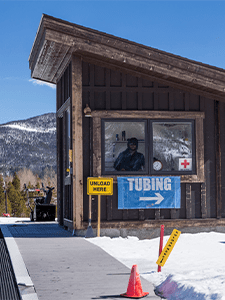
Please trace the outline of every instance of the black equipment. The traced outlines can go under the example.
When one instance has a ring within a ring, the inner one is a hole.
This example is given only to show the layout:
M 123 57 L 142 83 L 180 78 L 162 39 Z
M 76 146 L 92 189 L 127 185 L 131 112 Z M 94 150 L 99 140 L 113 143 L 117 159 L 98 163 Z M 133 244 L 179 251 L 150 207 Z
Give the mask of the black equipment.
M 56 206 L 54 204 L 50 204 L 52 196 L 52 192 L 54 188 L 55 187 L 49 187 L 47 186 L 45 190 L 42 183 L 42 189 L 32 189 L 28 189 L 24 183 L 25 190 L 27 191 L 28 205 L 31 211 L 30 216 L 30 220 L 33 221 L 55 221 Z M 45 196 L 39 197 L 35 197 L 34 204 L 34 209 L 31 207 L 29 199 L 29 192 L 40 192 L 40 190 L 44 190 Z

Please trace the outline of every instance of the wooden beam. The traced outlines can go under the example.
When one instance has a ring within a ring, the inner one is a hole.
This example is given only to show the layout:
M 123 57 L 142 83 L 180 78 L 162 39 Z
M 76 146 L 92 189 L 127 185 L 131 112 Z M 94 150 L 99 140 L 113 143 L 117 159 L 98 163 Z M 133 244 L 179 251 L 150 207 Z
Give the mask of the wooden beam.
M 153 99 L 154 103 L 153 101 L 154 105 L 153 103 L 154 109 L 154 114 L 156 110 L 157 112 L 159 108 L 159 96 L 158 92 L 155 92 L 153 95 Z M 160 219 L 160 209 L 155 209 L 155 219 L 158 220 Z M 153 83 L 154 87 L 154 89 L 155 87 L 157 91 L 158 89 L 158 83 L 156 82 Z M 150 162 L 151 165 L 154 162 Z
M 110 70 L 108 69 L 105 70 L 106 74 L 106 92 L 105 90 L 106 94 L 106 110 L 109 110 L 111 106 L 110 99 Z
M 71 101 L 72 105 L 72 112 L 71 116 L 72 120 L 72 138 L 73 168 L 73 178 L 72 182 L 73 196 L 73 229 L 78 229 L 82 228 L 83 216 L 83 143 L 82 120 L 83 113 L 82 106 L 82 62 L 79 57 L 73 56 L 72 59 L 72 97 Z
M 96 110 L 92 111 L 91 115 L 94 119 L 95 117 L 108 118 L 108 117 L 115 118 L 145 118 L 158 119 L 162 118 L 169 119 L 193 119 L 200 118 L 204 120 L 205 116 L 204 112 L 182 111 L 156 111 L 151 110 L 147 111 L 143 110 L 142 111 L 134 110 L 136 111 L 128 110 L 124 111 L 118 110 L 113 110 L 109 111 L 105 110 Z
M 191 188 L 191 184 L 186 184 L 186 218 L 189 219 L 193 218 L 192 215 L 192 199 L 191 195 L 192 197 Z
M 174 89 L 170 89 L 169 92 L 169 99 L 168 97 L 169 105 L 169 109 L 170 113 L 172 111 L 174 111 L 175 104 L 174 103 Z M 179 219 L 180 217 L 180 209 L 171 209 L 170 213 L 171 215 L 171 219 Z
M 205 219 L 207 218 L 207 208 L 206 193 L 206 184 L 204 181 L 201 185 L 201 208 L 202 218 Z
M 221 181 L 222 175 L 221 156 L 221 140 L 220 133 L 221 135 L 220 124 L 220 103 L 217 101 L 215 101 L 214 104 L 215 124 L 215 140 L 216 160 L 216 194 L 217 214 L 217 218 L 221 218 L 222 195 L 222 185 Z
M 199 230 L 200 227 L 203 232 L 205 227 L 206 228 L 212 228 L 212 230 L 216 230 L 217 229 L 219 231 L 218 227 L 221 227 L 221 231 L 225 225 L 225 219 L 219 219 L 211 218 L 209 219 L 183 219 L 175 220 L 167 219 L 159 220 L 154 220 L 154 219 L 142 221 L 138 221 L 134 220 L 126 221 L 119 220 L 113 221 L 108 222 L 104 221 L 101 222 L 101 228 L 115 229 L 119 229 L 121 228 L 126 229 L 130 228 L 131 229 L 148 229 L 159 228 L 162 223 L 164 224 L 165 228 L 195 228 Z M 88 222 L 86 222 L 82 225 L 84 225 L 84 229 L 88 227 Z M 92 222 L 93 229 L 97 226 L 96 222 Z
M 95 141 L 93 144 L 93 176 L 97 176 L 97 177 L 102 175 L 101 172 L 101 118 L 99 117 L 95 118 L 93 118 L 93 141 Z
M 56 133 L 57 153 L 57 215 L 58 221 L 61 226 L 63 225 L 63 184 L 62 163 L 62 148 L 63 144 L 62 139 L 63 136 L 62 131 L 62 119 L 56 118 L 56 125 L 57 129 Z M 57 99 L 57 103 L 61 103 L 61 90 L 58 84 L 57 87 L 57 94 L 56 92 Z
M 111 221 L 113 218 L 112 210 L 113 208 L 113 201 L 111 196 L 106 196 L 106 203 L 107 209 L 106 207 L 107 212 L 106 210 L 107 214 L 107 221 Z
M 121 64 L 128 64 L 133 67 L 147 70 L 153 74 L 160 74 L 164 77 L 168 77 L 175 78 L 180 81 L 185 81 L 193 85 L 199 85 L 204 87 L 207 89 L 211 88 L 220 91 L 224 94 L 224 72 L 220 69 L 212 69 L 193 61 L 184 60 L 180 57 L 169 55 L 166 53 L 157 54 L 154 50 L 154 56 L 150 48 L 146 49 L 137 45 L 132 45 L 127 43 L 126 47 L 123 48 L 124 42 L 118 43 L 116 47 L 109 46 L 109 43 L 99 42 L 99 39 L 95 39 L 93 38 L 87 43 L 84 38 L 81 38 L 74 35 L 73 36 L 47 28 L 45 35 L 46 40 L 69 47 L 71 47 L 73 52 L 76 52 L 80 55 L 94 55 L 103 57 Z
M 123 73 L 122 76 L 122 110 L 126 110 L 127 105 L 126 100 L 127 91 L 126 82 L 126 74 Z
M 195 127 L 196 147 L 196 171 L 198 175 L 202 178 L 199 178 L 201 182 L 204 182 L 205 180 L 204 167 L 204 132 L 203 119 L 201 118 L 196 118 L 195 121 Z

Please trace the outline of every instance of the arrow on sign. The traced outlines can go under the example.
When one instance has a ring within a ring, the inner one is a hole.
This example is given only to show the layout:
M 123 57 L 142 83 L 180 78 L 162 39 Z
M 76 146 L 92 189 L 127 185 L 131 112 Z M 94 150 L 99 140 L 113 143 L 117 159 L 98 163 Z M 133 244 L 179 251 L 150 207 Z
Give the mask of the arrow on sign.
M 154 204 L 160 204 L 164 199 L 164 197 L 159 193 L 155 193 L 156 197 L 141 197 L 140 196 L 139 201 L 152 201 L 156 200 L 156 203 Z

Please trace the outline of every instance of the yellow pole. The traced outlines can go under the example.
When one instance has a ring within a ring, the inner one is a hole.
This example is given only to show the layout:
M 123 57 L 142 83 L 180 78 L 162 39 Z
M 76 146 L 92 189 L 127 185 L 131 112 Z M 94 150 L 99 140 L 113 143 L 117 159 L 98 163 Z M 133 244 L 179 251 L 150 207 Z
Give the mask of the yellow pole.
M 98 195 L 98 217 L 97 232 L 97 237 L 100 237 L 100 226 L 101 212 L 101 195 Z

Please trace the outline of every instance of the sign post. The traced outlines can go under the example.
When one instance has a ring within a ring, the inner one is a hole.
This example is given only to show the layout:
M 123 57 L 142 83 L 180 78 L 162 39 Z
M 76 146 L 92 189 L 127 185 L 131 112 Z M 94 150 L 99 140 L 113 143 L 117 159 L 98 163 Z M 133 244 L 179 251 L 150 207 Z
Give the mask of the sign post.
M 161 253 L 163 248 L 163 243 L 164 229 L 164 225 L 161 225 L 160 238 L 159 253 L 159 257 Z M 158 272 L 161 272 L 161 266 L 158 265 Z
M 97 230 L 97 237 L 100 237 L 100 227 L 101 213 L 101 195 L 98 195 L 98 215 Z
M 164 265 L 173 249 L 181 233 L 181 231 L 174 229 L 171 235 L 159 257 L 156 263 L 157 265 L 163 267 L 161 266 L 165 266 Z
M 100 230 L 101 210 L 101 195 L 113 195 L 113 178 L 106 178 L 94 177 L 91 177 L 87 178 L 87 193 L 89 196 L 90 197 L 92 195 L 98 195 L 98 205 L 97 232 L 97 237 L 100 237 Z M 90 206 L 90 202 L 89 205 L 89 219 L 91 218 L 90 213 L 91 209 Z
M 86 233 L 85 238 L 89 238 L 94 237 L 94 235 L 93 230 L 91 225 L 92 209 L 92 197 L 93 196 L 89 195 L 89 213 L 88 224 L 88 228 Z

